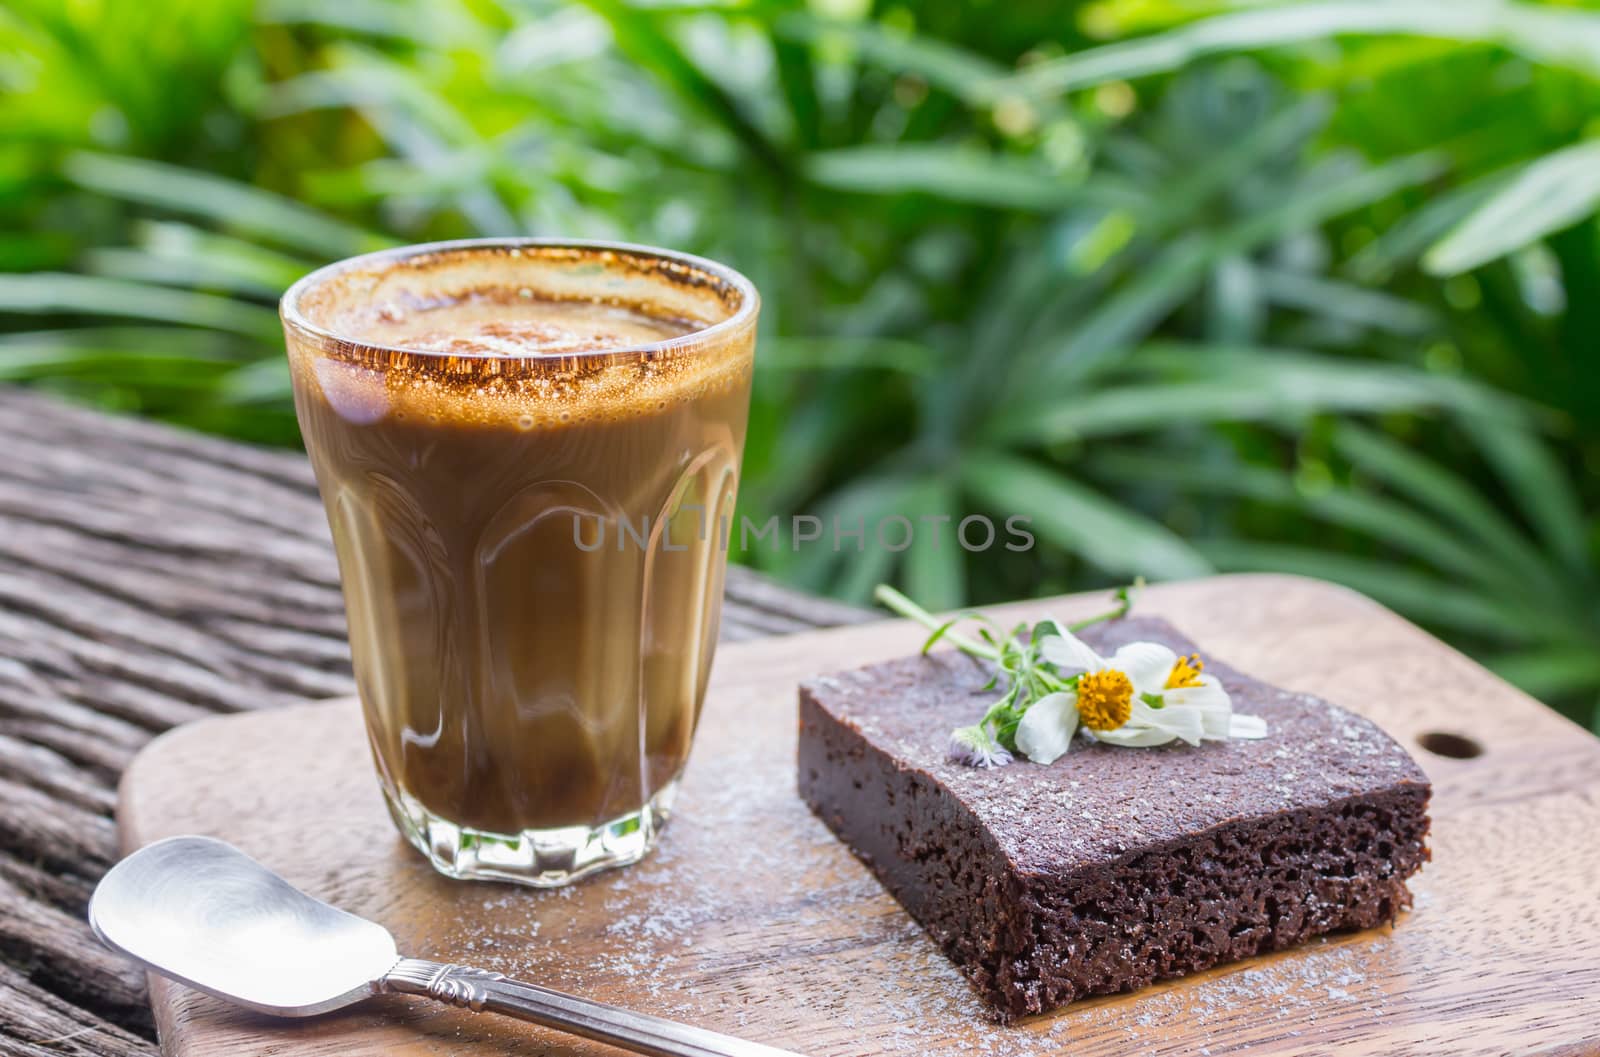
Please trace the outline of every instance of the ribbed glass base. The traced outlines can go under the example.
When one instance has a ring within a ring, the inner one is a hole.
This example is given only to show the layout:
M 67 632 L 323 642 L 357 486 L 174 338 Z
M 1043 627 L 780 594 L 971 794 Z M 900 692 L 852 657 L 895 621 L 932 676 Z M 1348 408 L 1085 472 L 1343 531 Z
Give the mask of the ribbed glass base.
M 577 826 L 499 834 L 463 827 L 433 814 L 409 794 L 384 788 L 385 798 L 394 821 L 408 841 L 422 853 L 440 873 L 456 879 L 504 881 L 546 888 L 563 886 L 595 872 L 638 862 L 653 846 L 670 813 L 677 786 L 676 779 L 660 789 L 644 807 L 594 827 Z

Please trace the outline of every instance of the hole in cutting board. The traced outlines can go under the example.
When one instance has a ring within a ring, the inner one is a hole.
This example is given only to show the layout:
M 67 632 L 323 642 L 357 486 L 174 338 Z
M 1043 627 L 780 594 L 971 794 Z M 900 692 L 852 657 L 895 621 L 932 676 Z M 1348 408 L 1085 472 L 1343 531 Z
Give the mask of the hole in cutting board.
M 1441 731 L 1429 731 L 1418 736 L 1418 743 L 1424 750 L 1439 756 L 1455 759 L 1470 759 L 1481 755 L 1484 751 L 1483 745 L 1473 738 L 1457 733 Z

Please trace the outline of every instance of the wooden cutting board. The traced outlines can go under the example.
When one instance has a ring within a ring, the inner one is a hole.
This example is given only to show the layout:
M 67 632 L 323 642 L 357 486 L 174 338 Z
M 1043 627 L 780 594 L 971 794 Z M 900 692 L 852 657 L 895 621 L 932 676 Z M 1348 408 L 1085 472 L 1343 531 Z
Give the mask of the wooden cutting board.
M 1339 937 L 1128 995 L 1087 1001 L 1007 1029 L 986 1022 L 965 983 L 924 934 L 802 804 L 794 790 L 796 680 L 916 650 L 923 634 L 901 621 L 723 647 L 675 818 L 647 862 L 553 892 L 443 880 L 397 838 L 378 796 L 355 703 L 339 702 L 206 720 L 162 736 L 127 771 L 119 815 L 127 849 L 178 832 L 227 838 L 313 894 L 387 925 L 406 954 L 467 963 L 822 1057 L 862 1054 L 971 1055 L 1316 1053 L 1403 1054 L 1600 1053 L 1600 741 L 1375 604 L 1346 590 L 1297 578 L 1245 576 L 1154 587 L 1139 610 L 1167 617 L 1209 651 L 1277 685 L 1314 693 L 1375 719 L 1414 753 L 1435 782 L 1433 860 L 1413 882 L 1417 905 L 1395 928 Z M 516 1023 L 390 995 L 313 1021 L 272 1021 L 154 978 L 151 996 L 169 1055 L 612 1054 L 607 1048 Z M 1007 615 L 1079 617 L 1105 608 L 1104 594 L 1009 606 Z

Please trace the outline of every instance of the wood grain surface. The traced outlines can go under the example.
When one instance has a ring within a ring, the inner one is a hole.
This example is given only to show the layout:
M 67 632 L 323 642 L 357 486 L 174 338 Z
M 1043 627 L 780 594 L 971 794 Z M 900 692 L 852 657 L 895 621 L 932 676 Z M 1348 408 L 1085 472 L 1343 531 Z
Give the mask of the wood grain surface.
M 298 452 L 266 450 L 128 417 L 111 416 L 32 392 L 0 385 L 0 743 L 0 1056 L 152 1057 L 154 1033 L 143 975 L 96 941 L 83 918 L 91 885 L 116 856 L 115 786 L 127 762 L 153 737 L 179 723 L 219 714 L 301 703 L 353 692 L 335 558 L 308 461 Z M 862 620 L 862 610 L 790 591 L 748 570 L 731 568 L 727 579 L 723 640 L 747 639 Z
M 184 831 L 226 837 L 316 895 L 384 923 L 414 956 L 460 961 L 813 1054 L 1204 1054 L 1579 1054 L 1600 1052 L 1600 902 L 1593 887 L 1600 872 L 1600 742 L 1409 624 L 1352 592 L 1293 577 L 1227 577 L 1151 589 L 1140 611 L 1166 616 L 1213 654 L 1282 687 L 1315 693 L 1376 720 L 1414 752 L 1435 782 L 1433 860 L 1413 882 L 1417 905 L 1396 927 L 1334 938 L 1128 995 L 1085 1002 L 1007 1029 L 986 1022 L 964 982 L 905 913 L 805 808 L 794 792 L 795 688 L 800 677 L 915 650 L 922 633 L 898 621 L 724 647 L 678 809 L 657 853 L 641 865 L 553 893 L 440 879 L 395 836 L 379 799 L 353 702 L 206 720 L 165 736 L 139 756 L 124 779 L 119 816 L 125 848 Z M 159 980 L 151 988 L 164 1045 L 172 1055 L 599 1054 L 613 1051 L 524 1025 L 392 996 L 308 1022 L 273 1022 Z M 1104 606 L 1100 596 L 1012 606 L 1014 614 L 1080 616 Z M 1482 749 L 1471 759 L 1436 755 L 1421 748 Z

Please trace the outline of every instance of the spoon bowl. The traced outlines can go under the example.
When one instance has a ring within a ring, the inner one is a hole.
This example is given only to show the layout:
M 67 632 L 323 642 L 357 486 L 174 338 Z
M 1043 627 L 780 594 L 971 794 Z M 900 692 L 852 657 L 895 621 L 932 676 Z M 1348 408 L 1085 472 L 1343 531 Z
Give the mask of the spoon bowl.
M 338 909 L 300 891 L 228 843 L 202 836 L 179 836 L 153 843 L 116 865 L 99 884 L 89 905 L 89 921 L 96 934 L 109 946 L 186 985 L 259 1012 L 288 1017 L 310 1016 L 340 1008 L 375 994 L 375 985 L 400 959 L 393 937 L 382 926 Z

